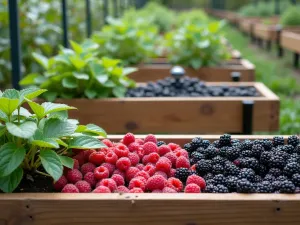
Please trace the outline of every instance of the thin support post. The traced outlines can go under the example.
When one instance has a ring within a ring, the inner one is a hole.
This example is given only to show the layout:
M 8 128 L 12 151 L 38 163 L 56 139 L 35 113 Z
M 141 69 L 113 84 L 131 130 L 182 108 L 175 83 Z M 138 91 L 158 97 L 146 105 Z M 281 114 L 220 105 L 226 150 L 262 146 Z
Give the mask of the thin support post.
M 107 20 L 106 19 L 108 16 L 108 0 L 103 0 L 103 14 L 104 24 L 107 24 Z
M 21 78 L 21 49 L 20 34 L 19 21 L 18 4 L 18 0 L 10 0 L 8 1 L 9 13 L 9 20 L 10 36 L 11 54 L 12 74 L 12 85 L 14 89 L 20 90 L 20 87 L 19 82 Z
M 62 0 L 62 18 L 63 34 L 63 46 L 67 48 L 69 47 L 68 34 L 68 24 L 67 7 L 67 0 Z
M 87 35 L 88 39 L 92 34 L 92 19 L 91 4 L 90 0 L 86 0 L 86 23 Z
M 243 134 L 252 134 L 253 132 L 253 115 L 254 101 L 252 100 L 245 100 L 242 102 L 243 106 Z

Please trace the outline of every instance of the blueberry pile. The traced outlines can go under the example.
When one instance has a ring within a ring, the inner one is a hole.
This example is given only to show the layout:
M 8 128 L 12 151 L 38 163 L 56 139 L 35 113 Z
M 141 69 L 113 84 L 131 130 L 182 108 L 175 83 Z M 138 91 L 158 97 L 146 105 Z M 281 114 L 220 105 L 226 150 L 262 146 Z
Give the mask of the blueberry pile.
M 300 138 L 294 135 L 289 137 L 285 145 L 284 138 L 279 136 L 274 137 L 273 140 L 256 140 L 252 141 L 248 140 L 242 141 L 232 139 L 230 135 L 225 134 L 218 140 L 212 143 L 199 137 L 193 139 L 192 142 L 185 144 L 184 148 L 189 152 L 191 165 L 195 165 L 197 174 L 203 177 L 206 181 L 206 188 L 205 192 L 210 193 L 229 193 L 233 192 L 244 193 L 299 193 L 300 189 Z M 187 176 L 184 172 L 180 171 L 182 176 Z
M 203 82 L 196 78 L 191 78 L 186 76 L 179 79 L 168 77 L 162 80 L 158 80 L 157 82 L 150 82 L 143 86 L 141 86 L 128 90 L 125 97 L 187 97 L 220 96 L 236 97 L 243 96 L 259 96 L 259 94 L 254 87 L 249 86 L 245 86 L 235 87 L 223 85 L 219 86 L 208 86 Z

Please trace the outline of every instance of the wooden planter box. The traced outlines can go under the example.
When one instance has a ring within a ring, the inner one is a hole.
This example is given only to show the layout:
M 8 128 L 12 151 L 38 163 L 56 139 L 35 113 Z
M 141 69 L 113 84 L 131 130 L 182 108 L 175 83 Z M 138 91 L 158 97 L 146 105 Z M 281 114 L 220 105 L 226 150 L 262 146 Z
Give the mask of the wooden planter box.
M 232 75 L 231 77 L 232 72 L 240 72 L 241 76 L 240 77 L 240 81 L 255 81 L 255 66 L 247 60 L 244 59 L 240 60 L 236 60 L 230 61 L 222 66 L 210 67 L 204 67 L 197 70 L 190 68 L 185 68 L 187 76 L 196 77 L 202 80 L 207 81 L 211 81 L 215 82 L 219 81 L 226 82 L 232 81 Z M 129 77 L 137 82 L 146 82 L 153 81 L 166 78 L 166 77 L 170 76 L 170 71 L 172 67 L 170 64 L 145 64 L 139 66 L 137 71 L 129 75 Z
M 253 86 L 261 93 L 261 97 L 171 97 L 149 98 L 123 98 L 119 99 L 115 98 L 90 100 L 85 99 L 59 100 L 58 102 L 67 104 L 78 108 L 78 110 L 71 110 L 69 113 L 72 118 L 78 119 L 83 124 L 94 123 L 104 128 L 108 133 L 115 134 L 120 134 L 130 132 L 144 134 L 148 133 L 167 134 L 225 133 L 223 132 L 236 133 L 250 133 L 249 129 L 255 131 L 274 131 L 278 130 L 279 104 L 279 98 L 261 83 L 241 83 L 224 83 L 224 85 L 243 86 Z M 254 101 L 253 110 L 247 111 L 243 103 L 246 99 Z M 207 85 L 223 85 L 219 83 L 207 83 Z
M 281 34 L 281 46 L 284 48 L 292 51 L 299 54 L 300 52 L 300 27 L 298 31 L 283 31 Z
M 280 29 L 275 25 L 256 24 L 255 24 L 254 29 L 254 35 L 257 39 L 258 38 L 268 41 L 276 41 L 278 38 L 278 32 Z
M 60 193 L 34 194 L 0 194 L 0 225 L 65 225 L 69 224 L 88 225 L 115 225 L 119 224 L 126 225 L 198 225 L 202 224 L 219 225 L 223 224 L 238 225 L 276 225 L 300 225 L 300 219 L 299 215 L 300 205 L 300 195 L 294 194 L 192 194 L 105 194 L 64 194 Z M 165 140 L 174 142 L 179 144 L 190 142 L 194 136 L 174 136 L 170 137 L 158 137 L 159 140 Z M 241 139 L 259 139 L 272 138 L 268 136 L 245 136 Z M 201 136 L 205 139 L 216 140 L 219 136 Z M 119 136 L 112 139 L 119 140 Z M 232 138 L 241 138 L 235 136 Z

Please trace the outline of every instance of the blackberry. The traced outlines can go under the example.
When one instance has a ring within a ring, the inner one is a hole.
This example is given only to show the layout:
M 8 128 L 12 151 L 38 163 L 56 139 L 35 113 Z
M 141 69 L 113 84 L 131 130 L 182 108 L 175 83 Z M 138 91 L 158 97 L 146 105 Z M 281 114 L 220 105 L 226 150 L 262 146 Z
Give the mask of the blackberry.
M 253 144 L 250 140 L 246 140 L 242 142 L 241 145 L 241 150 L 251 150 L 253 145 Z
M 214 184 L 217 185 L 219 184 L 224 185 L 226 184 L 226 177 L 222 174 L 217 174 L 219 175 L 215 175 L 213 179 Z
M 253 158 L 245 158 L 242 160 L 241 161 L 240 167 L 243 168 L 250 168 L 254 170 L 258 170 L 259 168 L 259 163 L 257 159 Z
M 230 192 L 236 192 L 237 190 L 237 186 L 238 178 L 234 176 L 228 176 L 226 181 L 226 185 Z
M 212 168 L 211 161 L 209 160 L 203 160 L 203 159 L 199 161 L 198 162 L 196 165 L 196 169 L 197 173 L 201 175 L 205 175 L 206 173 L 210 172 Z
M 203 140 L 201 144 L 201 147 L 205 148 L 203 149 L 209 148 L 207 147 L 211 144 L 209 140 Z
M 177 178 L 184 183 L 185 183 L 189 175 L 190 177 L 191 173 L 189 169 L 185 168 L 178 168 L 180 169 L 176 169 L 175 176 Z
M 272 182 L 276 180 L 276 179 L 273 175 L 269 174 L 267 174 L 264 178 L 263 180 L 266 181 Z
M 262 145 L 266 151 L 270 151 L 271 150 L 273 146 L 272 141 L 265 139 L 264 139 L 262 143 Z
M 252 153 L 253 157 L 257 158 L 255 159 L 260 159 L 260 157 L 262 153 L 265 150 L 263 146 L 258 144 L 256 144 L 252 146 Z
M 158 141 L 157 144 L 158 147 L 164 145 L 165 145 L 167 144 L 163 141 Z M 186 150 L 187 150 L 187 149 L 186 148 Z
M 262 145 L 263 144 L 263 140 L 259 140 L 257 139 L 253 141 L 253 145 Z
M 246 179 L 250 181 L 250 182 L 254 182 L 255 177 L 255 173 L 254 170 L 253 170 L 249 168 L 244 168 L 243 170 L 242 168 L 238 176 L 239 179 Z
M 205 159 L 205 155 L 202 154 L 198 152 L 193 152 L 192 157 L 191 155 L 192 159 L 193 161 L 194 159 L 194 163 L 192 164 L 195 164 L 202 159 Z
M 300 163 L 300 155 L 296 154 L 298 153 L 294 153 L 290 155 L 287 161 L 287 163 L 293 163 L 291 162 Z
M 272 187 L 274 192 L 279 192 L 281 185 L 281 181 L 278 181 L 276 180 L 272 182 Z
M 294 146 L 290 145 L 285 145 L 282 147 L 282 151 L 287 152 L 285 153 L 292 154 L 294 151 Z
M 274 147 L 282 145 L 284 145 L 284 138 L 280 136 L 277 136 L 273 138 L 273 145 Z
M 290 163 L 289 163 L 284 167 L 283 171 L 286 176 L 291 177 L 296 173 L 298 173 L 300 170 L 300 165 L 298 163 L 294 162 Z
M 231 147 L 225 146 L 223 148 L 222 146 L 219 150 L 219 155 L 223 157 L 226 157 L 227 155 L 227 153 L 230 148 Z
M 232 139 L 231 141 L 232 147 L 233 145 L 237 145 L 241 144 L 240 140 L 236 139 Z
M 269 160 L 271 156 L 272 153 L 270 152 L 265 152 L 267 151 L 263 152 L 262 153 L 260 157 L 260 163 L 264 165 L 268 165 L 269 164 Z
M 202 148 L 204 147 L 200 147 L 196 149 L 196 152 L 200 153 L 206 156 L 207 154 L 207 149 Z
M 268 173 L 273 176 L 277 178 L 278 177 L 283 175 L 283 173 L 281 169 L 275 168 L 270 168 L 269 172 Z
M 222 146 L 230 146 L 231 144 L 231 135 L 227 134 L 225 134 L 221 136 L 219 140 L 219 144 Z
M 227 159 L 232 161 L 238 158 L 240 154 L 240 150 L 236 147 L 230 147 L 232 148 L 228 148 L 226 152 L 226 156 L 225 156 Z
M 271 185 L 273 184 L 268 181 L 264 181 L 262 182 L 257 184 L 256 187 L 256 192 L 259 193 L 272 193 L 274 190 L 273 186 Z
M 295 186 L 300 187 L 300 174 L 298 173 L 297 173 L 293 175 L 292 178 L 292 182 L 293 182 Z
M 193 149 L 191 144 L 189 143 L 186 144 L 182 147 L 189 153 L 195 152 L 194 151 L 194 149 Z M 160 146 L 159 144 L 158 146 Z
M 201 147 L 202 139 L 203 138 L 197 137 L 193 139 L 192 140 L 190 144 L 193 150 L 195 150 L 200 147 Z
M 282 156 L 276 155 L 272 155 L 270 159 L 269 160 L 269 167 L 279 168 L 282 169 L 285 165 L 285 160 Z
M 202 177 L 206 180 L 213 179 L 214 177 L 215 176 L 211 173 L 208 173 L 204 176 Z
M 214 180 L 213 179 L 209 179 L 207 180 L 206 181 L 206 186 L 210 185 L 214 185 Z
M 298 145 L 294 148 L 294 153 L 298 154 L 299 156 L 300 154 L 300 144 Z
M 218 191 L 217 187 L 212 184 L 210 184 L 206 186 L 205 191 L 207 193 L 218 193 Z
M 283 175 L 284 176 L 280 176 L 275 179 L 278 181 L 283 181 L 288 180 L 288 177 L 287 177 Z
M 279 192 L 282 193 L 294 193 L 296 188 L 294 184 L 290 181 L 288 180 L 284 180 L 286 181 L 282 181 L 280 184 L 280 187 Z
M 225 163 L 224 170 L 224 175 L 228 176 L 232 175 L 230 176 L 238 176 L 240 172 L 240 169 L 235 165 L 231 163 L 229 164 L 230 163 L 226 164 Z
M 213 165 L 217 164 L 224 165 L 224 164 L 226 160 L 226 159 L 220 156 L 217 156 L 213 158 L 212 161 Z
M 254 186 L 251 182 L 246 179 L 240 179 L 242 180 L 238 180 L 237 183 L 237 192 L 240 193 L 253 193 L 255 191 L 255 187 Z
M 240 155 L 243 157 L 253 157 L 253 154 L 251 150 L 244 150 L 242 151 L 241 151 Z
M 217 148 L 220 148 L 221 146 L 218 140 L 217 140 L 213 142 L 212 145 Z
M 207 151 L 207 155 L 205 156 L 209 159 L 211 159 L 217 156 L 219 151 L 216 147 L 210 146 L 206 149 Z
M 289 144 L 287 145 L 293 145 L 291 146 L 296 147 L 299 143 L 300 145 L 300 140 L 298 136 L 294 135 L 293 136 L 289 136 L 288 139 L 287 143 Z
M 214 166 L 213 164 L 212 170 L 213 174 L 222 174 L 224 171 L 224 167 L 220 164 L 215 164 Z
M 260 164 L 258 170 L 258 174 L 263 177 L 268 173 L 268 168 L 264 165 Z
M 254 183 L 259 183 L 263 181 L 262 177 L 258 175 L 255 175 L 254 179 Z
M 217 192 L 218 193 L 229 193 L 229 192 L 228 188 L 223 185 L 218 185 L 216 186 Z

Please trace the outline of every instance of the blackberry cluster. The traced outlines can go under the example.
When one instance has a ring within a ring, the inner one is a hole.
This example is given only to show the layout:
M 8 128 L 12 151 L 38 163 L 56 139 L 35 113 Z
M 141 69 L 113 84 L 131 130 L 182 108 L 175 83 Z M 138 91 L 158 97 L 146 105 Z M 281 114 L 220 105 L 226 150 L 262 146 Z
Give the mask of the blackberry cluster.
M 206 181 L 207 185 L 205 192 L 210 193 L 229 193 L 233 192 L 244 193 L 295 193 L 300 191 L 300 138 L 294 135 L 289 137 L 286 144 L 284 138 L 279 136 L 275 137 L 271 140 L 247 140 L 241 141 L 232 139 L 230 135 L 226 134 L 220 137 L 220 139 L 211 143 L 198 137 L 193 139 L 192 142 L 185 145 L 185 149 L 189 152 L 191 165 L 195 165 L 196 174 L 203 177 Z
M 247 86 L 233 87 L 224 85 L 220 86 L 208 86 L 203 82 L 196 78 L 191 78 L 186 76 L 177 80 L 170 77 L 154 82 L 150 82 L 143 86 L 141 86 L 128 90 L 125 97 L 186 97 L 223 96 L 229 96 L 233 97 L 244 96 L 259 96 L 259 94 L 254 87 Z

